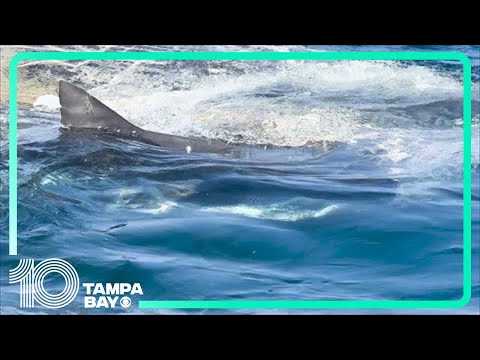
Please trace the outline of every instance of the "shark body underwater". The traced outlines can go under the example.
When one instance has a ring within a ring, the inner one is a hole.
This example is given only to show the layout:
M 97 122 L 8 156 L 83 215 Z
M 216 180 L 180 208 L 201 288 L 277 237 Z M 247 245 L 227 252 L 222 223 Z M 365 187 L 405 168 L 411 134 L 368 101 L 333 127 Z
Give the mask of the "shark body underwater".
M 210 153 L 225 154 L 232 153 L 241 147 L 241 144 L 229 144 L 225 141 L 203 138 L 192 138 L 160 133 L 150 131 L 139 128 L 125 119 L 113 110 L 99 100 L 82 89 L 68 82 L 61 80 L 59 83 L 59 97 L 61 108 L 61 121 L 62 127 L 67 129 L 72 132 L 86 131 L 92 131 L 96 134 L 101 134 L 124 138 L 129 138 L 155 145 L 168 149 L 179 150 L 187 152 Z M 274 147 L 269 145 L 257 145 L 253 147 L 256 147 L 265 149 Z

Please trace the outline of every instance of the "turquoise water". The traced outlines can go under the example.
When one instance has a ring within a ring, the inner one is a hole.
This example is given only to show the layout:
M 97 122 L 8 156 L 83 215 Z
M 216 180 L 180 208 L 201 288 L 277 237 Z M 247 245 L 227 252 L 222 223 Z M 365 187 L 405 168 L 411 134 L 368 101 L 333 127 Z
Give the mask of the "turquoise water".
M 20 110 L 18 122 L 18 232 L 19 256 L 8 256 L 8 132 L 7 109 L 2 107 L 1 158 L 1 313 L 270 313 L 403 312 L 478 313 L 480 289 L 479 278 L 479 91 L 479 47 L 428 47 L 433 50 L 466 52 L 473 64 L 472 195 L 472 300 L 465 308 L 453 310 L 177 310 L 138 310 L 135 305 L 127 309 L 84 310 L 81 296 L 63 310 L 18 309 L 18 285 L 8 285 L 8 270 L 16 266 L 19 258 L 62 258 L 74 265 L 82 282 L 141 282 L 144 295 L 134 300 L 296 300 L 455 300 L 462 296 L 463 167 L 461 66 L 450 62 L 334 62 L 330 63 L 272 62 L 209 62 L 121 63 L 113 65 L 85 61 L 73 69 L 65 64 L 34 64 L 29 70 L 31 76 L 75 81 L 133 122 L 145 128 L 168 133 L 213 137 L 233 142 L 275 144 L 285 149 L 248 151 L 237 157 L 171 151 L 134 141 L 109 138 L 75 137 L 60 131 L 55 94 L 46 93 L 34 106 Z M 420 50 L 414 47 L 317 47 L 292 47 L 287 50 L 330 51 Z M 63 290 L 63 278 L 51 274 L 44 286 L 53 293 Z M 142 51 L 171 50 L 165 47 L 141 47 Z M 210 47 L 206 50 L 241 50 L 228 47 Z M 286 48 L 261 48 L 272 52 Z

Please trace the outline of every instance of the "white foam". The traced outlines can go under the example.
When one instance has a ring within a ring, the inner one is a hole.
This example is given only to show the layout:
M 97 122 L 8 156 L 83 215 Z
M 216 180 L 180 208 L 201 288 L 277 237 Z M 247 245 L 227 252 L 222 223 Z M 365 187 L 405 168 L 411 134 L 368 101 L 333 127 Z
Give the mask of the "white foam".
M 55 185 L 63 183 L 69 182 L 76 179 L 71 174 L 67 172 L 63 173 L 58 173 L 54 172 L 49 174 L 48 174 L 41 178 L 40 183 L 40 185 L 44 186 L 49 185 Z M 84 179 L 90 179 L 92 178 L 88 176 L 84 176 Z
M 61 106 L 59 100 L 58 96 L 50 94 L 46 94 L 38 97 L 35 102 L 34 101 L 33 107 L 39 110 L 48 111 L 52 111 L 60 109 Z
M 217 213 L 238 215 L 253 218 L 274 220 L 283 221 L 297 221 L 312 218 L 317 218 L 325 216 L 340 208 L 340 205 L 336 204 L 330 205 L 324 208 L 317 210 L 287 209 L 283 206 L 285 204 L 271 204 L 273 205 L 257 206 L 246 205 L 224 206 L 204 208 L 204 211 Z
M 158 215 L 167 213 L 180 206 L 174 199 L 184 197 L 193 192 L 193 189 L 184 186 L 187 185 L 193 185 L 188 182 L 180 182 L 180 186 L 175 186 L 171 189 L 168 189 L 168 197 L 162 192 L 149 189 L 148 193 L 142 187 L 122 188 L 111 193 L 113 200 L 107 203 L 107 210 L 114 212 L 123 209 L 130 209 L 142 213 L 154 215 Z
M 178 203 L 171 201 L 165 201 L 167 202 L 157 204 L 159 206 L 155 208 L 143 209 L 139 209 L 138 211 L 149 214 L 157 215 L 161 214 L 166 213 L 177 207 L 178 207 Z
M 216 65 L 207 69 L 211 76 L 200 76 L 196 67 L 183 67 L 177 71 L 169 69 L 156 76 L 145 77 L 141 71 L 148 65 L 139 63 L 117 73 L 107 86 L 96 88 L 91 91 L 135 124 L 146 129 L 187 136 L 204 136 L 233 141 L 240 138 L 242 142 L 295 146 L 324 141 L 350 142 L 358 127 L 359 111 L 366 106 L 390 106 L 394 104 L 413 104 L 462 96 L 462 85 L 459 81 L 428 68 L 414 65 L 400 66 L 396 62 L 364 61 L 329 62 L 281 61 L 277 62 L 262 62 L 258 69 L 240 62 L 211 63 Z M 266 96 L 277 89 L 280 94 L 278 98 Z M 180 89 L 172 91 L 171 83 L 181 84 Z

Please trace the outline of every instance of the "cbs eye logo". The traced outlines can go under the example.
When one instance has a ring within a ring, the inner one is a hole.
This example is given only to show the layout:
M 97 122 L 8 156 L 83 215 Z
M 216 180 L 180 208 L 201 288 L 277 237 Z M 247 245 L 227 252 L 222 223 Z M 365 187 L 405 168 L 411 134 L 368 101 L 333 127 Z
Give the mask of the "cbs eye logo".
M 36 267 L 33 259 L 21 259 L 18 266 L 12 270 L 9 270 L 9 284 L 20 283 L 20 308 L 35 308 L 35 302 L 47 308 L 56 309 L 64 307 L 71 303 L 77 295 L 79 288 L 79 277 L 74 267 L 66 261 L 61 259 L 52 258 L 40 262 Z M 44 287 L 44 281 L 47 275 L 54 273 L 61 274 L 65 282 L 64 290 L 57 294 L 50 294 Z
M 120 299 L 120 304 L 123 308 L 127 308 L 130 307 L 131 303 L 131 299 L 127 296 L 125 296 Z

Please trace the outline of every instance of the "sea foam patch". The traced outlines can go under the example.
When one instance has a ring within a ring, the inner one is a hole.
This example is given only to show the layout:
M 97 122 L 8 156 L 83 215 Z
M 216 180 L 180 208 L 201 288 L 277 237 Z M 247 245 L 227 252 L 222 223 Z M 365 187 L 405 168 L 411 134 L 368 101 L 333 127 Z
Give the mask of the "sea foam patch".
M 58 96 L 50 94 L 46 94 L 38 97 L 34 103 L 33 102 L 33 107 L 38 110 L 51 111 L 57 110 L 61 107 Z
M 314 218 L 319 218 L 332 213 L 340 208 L 340 204 L 333 204 L 320 209 L 315 210 L 287 209 L 281 206 L 283 204 L 274 204 L 270 205 L 262 206 L 242 205 L 211 207 L 202 209 L 208 212 L 227 214 L 238 215 L 253 218 L 283 221 L 296 221 Z

